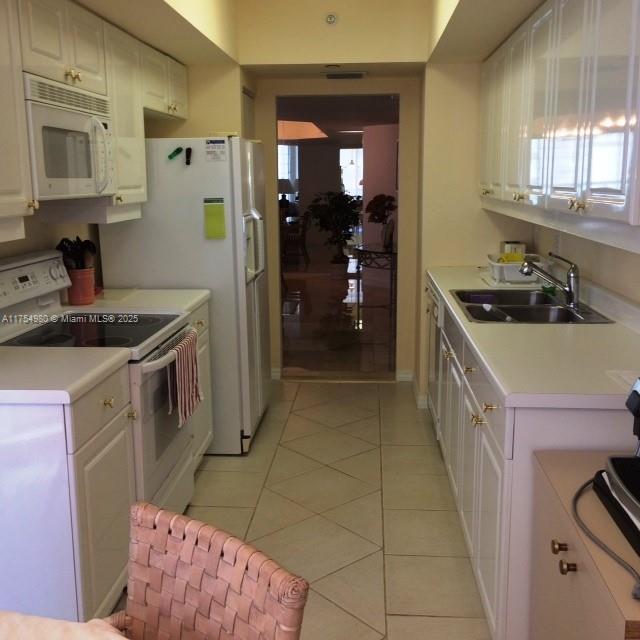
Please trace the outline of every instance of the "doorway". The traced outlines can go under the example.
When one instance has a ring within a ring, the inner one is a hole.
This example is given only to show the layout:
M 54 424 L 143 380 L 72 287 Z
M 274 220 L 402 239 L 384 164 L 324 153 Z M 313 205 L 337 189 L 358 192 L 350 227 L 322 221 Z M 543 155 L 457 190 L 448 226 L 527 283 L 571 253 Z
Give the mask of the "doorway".
M 282 321 L 282 372 L 284 377 L 302 377 L 332 379 L 391 379 L 395 378 L 397 248 L 399 203 L 398 198 L 398 170 L 399 96 L 395 94 L 376 95 L 289 96 L 277 98 L 278 144 L 278 208 L 280 224 L 281 307 Z

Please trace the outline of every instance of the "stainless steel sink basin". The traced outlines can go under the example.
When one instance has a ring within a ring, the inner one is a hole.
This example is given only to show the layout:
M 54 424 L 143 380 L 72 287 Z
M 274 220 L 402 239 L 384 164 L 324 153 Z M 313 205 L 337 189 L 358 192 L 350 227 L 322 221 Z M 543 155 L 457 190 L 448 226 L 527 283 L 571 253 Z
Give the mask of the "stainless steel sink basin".
M 552 296 L 542 291 L 522 290 L 455 290 L 451 292 L 461 303 L 478 304 L 505 305 L 557 305 L 558 303 Z
M 468 319 L 474 322 L 529 324 L 604 324 L 613 322 L 585 305 L 581 305 L 577 312 L 567 307 L 558 305 L 496 305 L 489 307 L 487 305 L 462 303 L 461 305 Z

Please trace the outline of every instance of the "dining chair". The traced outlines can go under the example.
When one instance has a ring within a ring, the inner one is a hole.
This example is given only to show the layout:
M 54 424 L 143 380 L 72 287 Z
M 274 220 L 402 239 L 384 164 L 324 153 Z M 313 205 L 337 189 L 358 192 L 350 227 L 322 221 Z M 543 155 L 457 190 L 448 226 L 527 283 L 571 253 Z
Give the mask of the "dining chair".
M 290 573 L 252 546 L 209 524 L 144 503 L 135 503 L 130 511 L 130 544 L 126 609 L 113 615 L 106 620 L 132 640 L 299 640 L 309 585 L 307 581 Z

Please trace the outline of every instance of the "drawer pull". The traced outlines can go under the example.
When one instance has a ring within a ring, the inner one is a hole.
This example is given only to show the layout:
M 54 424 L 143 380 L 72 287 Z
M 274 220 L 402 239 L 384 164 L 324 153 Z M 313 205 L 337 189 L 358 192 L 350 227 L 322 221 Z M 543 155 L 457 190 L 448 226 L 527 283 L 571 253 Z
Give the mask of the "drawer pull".
M 552 554 L 557 555 L 561 552 L 567 551 L 568 547 L 567 543 L 560 542 L 556 539 L 551 539 L 551 550 Z
M 477 368 L 468 366 L 464 368 L 464 373 L 467 374 L 475 373 Z
M 444 357 L 446 360 L 450 360 L 451 359 L 455 356 L 454 352 L 450 351 L 445 351 L 444 353 Z
M 481 416 L 474 414 L 473 414 L 471 418 L 471 421 L 474 427 L 481 425 L 487 424 L 486 420 L 484 420 Z
M 196 328 L 201 329 L 199 328 L 203 328 L 205 324 L 203 320 L 197 320 L 195 323 Z
M 577 572 L 577 565 L 574 563 L 567 562 L 564 560 L 559 560 L 559 570 L 562 575 L 566 575 L 571 572 Z
M 491 411 L 495 410 L 499 407 L 498 406 L 494 404 L 483 402 L 482 407 L 483 412 Z
M 114 408 L 115 401 L 115 397 L 110 397 L 103 400 L 103 406 L 106 407 Z
M 136 410 L 131 410 L 127 412 L 127 418 L 133 421 L 134 421 L 138 419 L 138 414 Z

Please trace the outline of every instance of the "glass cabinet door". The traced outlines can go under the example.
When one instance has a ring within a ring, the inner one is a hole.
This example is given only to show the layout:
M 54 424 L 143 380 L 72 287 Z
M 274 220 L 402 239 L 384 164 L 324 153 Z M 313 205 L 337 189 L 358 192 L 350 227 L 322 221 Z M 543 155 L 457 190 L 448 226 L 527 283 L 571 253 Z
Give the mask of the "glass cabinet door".
M 552 159 L 549 190 L 549 207 L 564 211 L 575 208 L 575 203 L 580 196 L 583 175 L 584 153 L 585 102 L 587 74 L 586 69 L 588 38 L 588 23 L 590 2 L 586 0 L 560 0 L 558 4 L 558 23 L 555 53 L 556 72 L 555 77 L 555 107 L 553 111 L 552 152 Z
M 586 158 L 584 190 L 586 199 L 585 214 L 597 217 L 611 218 L 626 222 L 640 223 L 630 217 L 629 205 L 630 185 L 636 170 L 634 148 L 637 144 L 638 124 L 637 102 L 638 98 L 638 53 L 637 42 L 640 20 L 640 2 L 636 0 L 594 0 L 594 7 L 590 40 L 593 44 L 593 51 L 589 57 L 590 83 L 586 132 Z

